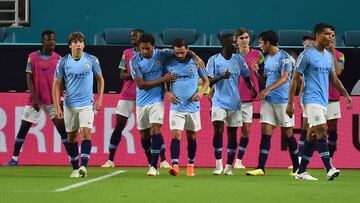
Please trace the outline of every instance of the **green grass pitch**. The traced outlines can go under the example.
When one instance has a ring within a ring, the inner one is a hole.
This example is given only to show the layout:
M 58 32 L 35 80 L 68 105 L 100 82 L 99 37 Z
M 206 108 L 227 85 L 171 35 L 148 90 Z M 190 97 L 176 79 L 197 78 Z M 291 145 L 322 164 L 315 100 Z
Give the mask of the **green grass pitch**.
M 18 167 L 0 167 L 0 203 L 6 203 L 10 202 L 29 203 L 82 202 L 125 202 L 181 202 L 185 203 L 212 202 L 222 203 L 226 202 L 263 203 L 293 202 L 300 203 L 315 202 L 320 203 L 341 202 L 345 203 L 360 202 L 360 170 L 342 169 L 339 177 L 331 182 L 326 180 L 326 172 L 322 169 L 309 169 L 310 174 L 320 179 L 317 181 L 299 181 L 288 175 L 289 169 L 267 169 L 267 176 L 255 177 L 245 176 L 245 170 L 234 170 L 234 176 L 212 176 L 212 169 L 204 168 L 196 168 L 196 177 L 187 177 L 185 168 L 181 168 L 181 175 L 177 177 L 170 176 L 165 168 L 160 170 L 160 176 L 154 177 L 146 176 L 147 168 L 139 167 L 120 167 L 108 169 L 97 167 L 88 167 L 88 178 L 70 179 L 71 167 L 25 166 Z M 55 190 L 86 181 L 90 183 L 60 192 Z M 104 176 L 123 169 L 124 172 L 105 179 L 100 179 Z M 90 181 L 97 178 L 101 180 Z

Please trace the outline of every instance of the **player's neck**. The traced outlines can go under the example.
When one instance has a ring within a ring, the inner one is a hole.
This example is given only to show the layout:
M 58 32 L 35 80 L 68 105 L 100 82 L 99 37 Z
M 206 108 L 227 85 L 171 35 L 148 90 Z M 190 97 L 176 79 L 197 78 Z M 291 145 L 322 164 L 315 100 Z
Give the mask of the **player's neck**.
M 227 60 L 228 60 L 232 57 L 233 51 L 231 51 L 223 49 L 221 53 L 223 57 Z
M 250 47 L 248 46 L 246 47 L 239 47 L 239 53 L 244 54 L 248 54 L 250 51 Z
M 78 53 L 74 52 L 76 53 L 73 52 L 71 55 L 74 60 L 79 60 L 81 57 L 83 53 L 84 52 L 76 52 Z
M 273 56 L 277 54 L 277 52 L 281 51 L 280 50 L 279 48 L 275 46 L 271 46 L 269 53 L 272 57 Z
M 40 51 L 41 55 L 51 56 L 53 52 L 54 51 L 50 50 L 43 49 L 41 50 Z
M 133 49 L 137 52 L 141 51 L 140 50 L 140 46 L 134 46 Z
M 326 47 L 317 42 L 316 41 L 314 46 L 319 52 L 324 53 L 324 51 Z

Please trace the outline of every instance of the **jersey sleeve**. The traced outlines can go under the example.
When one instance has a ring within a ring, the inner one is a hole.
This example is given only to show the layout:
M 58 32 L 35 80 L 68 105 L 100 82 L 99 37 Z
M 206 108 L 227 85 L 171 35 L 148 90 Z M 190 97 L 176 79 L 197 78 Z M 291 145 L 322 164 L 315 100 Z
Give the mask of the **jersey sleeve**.
M 241 57 L 240 59 L 240 63 L 239 63 L 241 67 L 240 68 L 241 73 L 240 71 L 240 73 L 243 78 L 251 77 L 250 76 L 250 72 L 246 63 L 244 59 Z
M 203 79 L 206 75 L 206 72 L 205 68 L 199 68 L 201 67 L 197 68 L 198 73 L 199 77 Z
M 259 51 L 259 55 L 258 64 L 260 65 L 264 63 L 265 59 L 264 55 L 260 52 Z
M 280 62 L 281 68 L 281 72 L 285 71 L 289 73 L 293 72 L 292 71 L 292 66 L 293 68 L 292 61 L 289 55 L 284 55 L 284 57 L 282 57 Z
M 126 70 L 124 71 L 128 70 L 126 68 L 125 58 L 125 54 L 123 54 L 121 58 L 121 60 L 118 68 L 122 70 Z
M 337 56 L 337 60 L 339 64 L 341 67 L 342 68 L 344 69 L 345 61 L 345 57 L 343 53 L 341 53 L 340 53 L 338 58 Z
M 214 78 L 215 74 L 215 61 L 213 57 L 209 58 L 209 59 L 207 63 L 206 70 L 206 74 L 207 72 L 208 77 Z
M 64 66 L 65 62 L 63 61 L 66 59 L 62 58 L 57 62 L 55 74 L 55 78 L 62 79 L 64 76 L 65 75 L 64 70 Z
M 32 62 L 30 57 L 28 57 L 26 67 L 26 72 L 28 73 L 32 73 Z
M 99 61 L 97 57 L 94 57 L 93 62 L 92 71 L 96 74 L 102 73 L 101 72 L 101 70 Z
M 130 63 L 131 75 L 133 79 L 139 78 L 143 78 L 143 76 L 141 72 L 138 63 L 139 65 L 138 61 L 139 62 L 137 57 L 133 57 L 130 61 Z
M 308 62 L 307 56 L 306 56 L 304 52 L 300 54 L 297 61 L 296 67 L 296 71 L 299 73 L 303 74 Z

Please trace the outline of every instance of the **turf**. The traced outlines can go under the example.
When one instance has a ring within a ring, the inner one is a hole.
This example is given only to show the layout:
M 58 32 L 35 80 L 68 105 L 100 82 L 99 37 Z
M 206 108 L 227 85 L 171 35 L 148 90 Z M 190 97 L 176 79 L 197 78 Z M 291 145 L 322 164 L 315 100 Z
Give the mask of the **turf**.
M 107 169 L 92 166 L 88 170 L 89 174 L 87 178 L 73 179 L 69 178 L 71 171 L 70 167 L 23 166 L 19 167 L 0 167 L 0 202 L 44 202 L 48 203 L 63 202 L 160 202 L 242 202 L 250 203 L 255 202 L 290 202 L 343 202 L 348 203 L 357 201 L 360 185 L 360 175 L 359 170 L 341 170 L 341 175 L 332 182 L 327 181 L 324 169 L 310 169 L 310 173 L 320 181 L 300 181 L 288 176 L 289 171 L 285 169 L 267 169 L 267 176 L 255 177 L 244 176 L 245 170 L 235 171 L 234 176 L 212 176 L 212 169 L 201 168 L 196 170 L 196 177 L 185 177 L 185 169 L 182 169 L 179 177 L 169 176 L 166 169 L 161 169 L 159 177 L 146 177 L 147 168 L 123 168 L 123 167 Z M 54 192 L 54 190 L 77 183 L 85 181 L 108 174 L 118 170 L 126 170 L 124 173 L 63 192 Z

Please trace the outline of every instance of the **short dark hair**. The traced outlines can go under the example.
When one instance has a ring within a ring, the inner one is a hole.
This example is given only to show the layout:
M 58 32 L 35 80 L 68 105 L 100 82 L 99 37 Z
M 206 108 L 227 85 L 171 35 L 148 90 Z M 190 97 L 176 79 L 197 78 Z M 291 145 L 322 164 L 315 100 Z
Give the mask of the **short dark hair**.
M 277 46 L 278 44 L 278 36 L 276 32 L 272 30 L 266 30 L 268 31 L 261 32 L 259 35 L 259 39 L 263 40 L 264 42 L 268 42 L 273 46 Z
M 244 28 L 238 28 L 235 33 L 236 35 L 236 37 L 238 37 L 244 34 L 245 33 L 247 33 L 249 36 L 250 38 L 250 31 L 248 29 Z
M 183 39 L 181 38 L 177 38 L 173 40 L 172 45 L 173 49 L 175 47 L 179 48 L 185 46 L 185 48 L 188 48 L 187 42 Z
M 233 34 L 227 33 L 220 36 L 220 43 L 223 47 L 225 41 L 230 38 L 233 38 L 235 36 Z
M 150 43 L 151 45 L 155 45 L 155 40 L 154 36 L 150 33 L 144 33 L 144 34 L 140 36 L 139 42 L 142 43 Z
M 41 39 L 43 40 L 45 36 L 48 36 L 54 34 L 55 36 L 55 32 L 51 30 L 44 30 L 41 35 Z
M 83 33 L 79 32 L 74 32 L 70 34 L 68 38 L 68 45 L 71 45 L 72 41 L 79 40 L 80 40 L 84 41 L 85 44 L 85 38 L 85 37 Z
M 319 23 L 315 25 L 314 28 L 314 32 L 315 34 L 323 32 L 324 29 L 328 28 L 334 31 L 336 31 L 332 29 L 335 29 L 334 26 L 331 25 L 326 23 Z
M 136 28 L 137 29 L 133 29 L 132 32 L 137 32 L 141 34 L 139 35 L 142 35 L 146 32 L 142 29 Z

